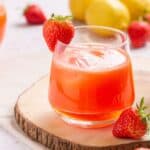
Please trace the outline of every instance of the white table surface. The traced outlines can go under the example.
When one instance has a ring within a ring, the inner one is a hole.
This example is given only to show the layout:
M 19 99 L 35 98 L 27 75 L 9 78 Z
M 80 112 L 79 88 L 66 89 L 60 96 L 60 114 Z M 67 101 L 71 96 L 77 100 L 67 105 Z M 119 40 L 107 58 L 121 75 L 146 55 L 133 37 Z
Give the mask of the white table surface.
M 22 16 L 22 11 L 27 4 L 33 2 L 39 3 L 49 17 L 54 11 L 57 14 L 69 14 L 68 4 L 68 0 L 7 0 L 3 0 L 3 2 L 7 8 L 8 18 L 6 35 L 2 45 L 0 49 L 0 150 L 44 150 L 45 148 L 39 144 L 32 141 L 22 132 L 15 122 L 13 110 L 16 100 L 19 94 L 27 87 L 31 85 L 31 83 L 35 81 L 43 75 L 49 71 L 51 56 L 45 43 L 42 37 L 42 26 L 27 26 L 23 17 Z M 138 56 L 139 62 L 134 62 L 134 69 L 146 70 L 150 71 L 150 58 L 150 51 L 149 46 L 132 52 L 133 59 Z M 143 64 L 143 60 L 147 60 L 147 62 Z

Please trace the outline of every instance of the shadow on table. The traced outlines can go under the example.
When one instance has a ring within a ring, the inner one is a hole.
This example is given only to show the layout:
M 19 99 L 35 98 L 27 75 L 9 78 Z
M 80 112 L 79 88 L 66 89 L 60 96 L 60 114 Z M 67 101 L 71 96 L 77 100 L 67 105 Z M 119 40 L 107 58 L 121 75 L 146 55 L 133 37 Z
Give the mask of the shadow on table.
M 31 25 L 33 24 L 21 23 L 14 23 L 13 26 L 17 28 L 29 28 L 43 26 L 38 24 L 37 25 L 35 24 Z

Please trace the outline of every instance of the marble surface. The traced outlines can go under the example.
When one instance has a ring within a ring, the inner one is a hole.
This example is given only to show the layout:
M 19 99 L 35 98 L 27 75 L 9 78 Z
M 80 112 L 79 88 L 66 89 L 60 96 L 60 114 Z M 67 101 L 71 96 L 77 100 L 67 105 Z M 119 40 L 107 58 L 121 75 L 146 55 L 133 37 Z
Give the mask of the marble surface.
M 17 125 L 14 119 L 14 115 L 13 110 L 17 98 L 19 94 L 33 82 L 48 72 L 50 66 L 51 56 L 44 42 L 41 33 L 42 26 L 27 26 L 23 17 L 22 16 L 22 11 L 26 4 L 33 2 L 39 3 L 44 9 L 48 17 L 53 11 L 57 14 L 69 14 L 68 4 L 68 0 L 14 0 L 2 0 L 6 7 L 8 15 L 7 29 L 4 41 L 0 49 L 0 111 L 0 149 L 3 150 L 45 150 L 46 148 L 30 140 L 20 129 Z M 134 61 L 134 69 L 146 70 L 150 71 L 150 49 L 149 43 L 147 46 L 141 49 L 137 50 L 132 50 L 132 54 L 133 60 L 138 57 L 138 62 Z

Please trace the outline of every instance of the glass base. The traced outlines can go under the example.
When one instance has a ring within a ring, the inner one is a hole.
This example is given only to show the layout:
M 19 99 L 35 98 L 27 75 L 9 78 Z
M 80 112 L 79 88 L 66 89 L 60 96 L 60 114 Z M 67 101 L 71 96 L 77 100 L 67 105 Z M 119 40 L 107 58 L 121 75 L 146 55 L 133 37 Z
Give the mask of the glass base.
M 75 118 L 73 118 L 59 111 L 55 110 L 55 111 L 62 120 L 68 124 L 79 127 L 86 128 L 100 128 L 112 125 L 116 120 L 118 118 L 118 114 L 115 118 L 111 119 L 113 118 L 106 120 L 83 120 Z

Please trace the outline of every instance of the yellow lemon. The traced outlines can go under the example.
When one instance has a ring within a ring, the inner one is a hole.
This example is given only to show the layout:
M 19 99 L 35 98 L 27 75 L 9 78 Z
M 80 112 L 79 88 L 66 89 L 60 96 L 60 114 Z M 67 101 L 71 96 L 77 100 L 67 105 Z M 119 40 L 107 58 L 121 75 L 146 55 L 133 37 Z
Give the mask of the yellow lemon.
M 82 21 L 84 21 L 85 15 L 86 10 L 90 4 L 93 0 L 70 0 L 70 9 L 72 14 L 75 19 Z
M 92 25 L 96 25 L 107 26 L 116 28 L 124 30 L 127 29 L 128 26 L 130 21 L 130 17 L 128 9 L 119 1 L 117 0 L 96 0 L 91 3 L 86 12 L 86 16 L 85 16 L 87 24 Z
M 147 3 L 146 9 L 146 13 L 150 13 L 150 0 L 147 0 L 146 4 Z
M 129 10 L 131 17 L 132 20 L 136 20 L 141 16 L 143 16 L 145 12 L 150 12 L 150 0 L 120 0 L 122 3 L 126 5 L 126 6 Z

